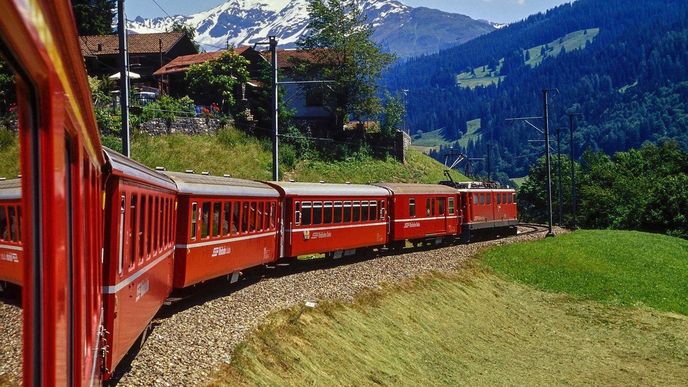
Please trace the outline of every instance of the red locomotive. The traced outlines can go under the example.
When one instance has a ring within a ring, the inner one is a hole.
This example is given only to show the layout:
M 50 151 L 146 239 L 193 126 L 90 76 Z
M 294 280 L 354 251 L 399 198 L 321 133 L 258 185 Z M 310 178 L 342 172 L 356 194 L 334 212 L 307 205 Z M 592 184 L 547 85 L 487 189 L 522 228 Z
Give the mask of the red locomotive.
M 173 288 L 183 288 L 229 274 L 234 281 L 241 270 L 307 254 L 321 253 L 336 258 L 356 253 L 400 249 L 407 244 L 440 244 L 478 233 L 504 234 L 515 232 L 516 216 L 515 191 L 486 186 L 395 184 L 363 185 L 248 181 L 223 177 L 155 171 L 101 146 L 70 5 L 64 1 L 38 1 L 7 0 L 0 11 L 0 52 L 17 74 L 22 179 L 0 181 L 0 281 L 22 286 L 24 385 L 92 385 L 110 377 L 126 353 L 145 330 Z

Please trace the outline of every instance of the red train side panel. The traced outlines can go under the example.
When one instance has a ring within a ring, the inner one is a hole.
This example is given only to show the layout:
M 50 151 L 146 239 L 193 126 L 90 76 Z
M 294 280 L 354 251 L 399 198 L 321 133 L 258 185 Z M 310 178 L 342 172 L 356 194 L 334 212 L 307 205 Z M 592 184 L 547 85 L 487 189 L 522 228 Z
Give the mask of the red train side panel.
M 21 179 L 13 179 L 0 181 L 0 282 L 7 282 L 21 286 L 23 278 L 23 250 L 21 233 L 22 229 L 21 225 L 22 221 L 21 200 Z
M 440 238 L 448 236 L 456 236 L 459 232 L 460 226 L 459 219 L 458 196 L 456 190 L 447 186 L 422 184 L 393 184 L 388 183 L 377 185 L 389 190 L 393 195 L 390 202 L 391 241 L 402 242 L 408 240 L 416 241 L 431 238 Z
M 352 253 L 355 249 L 385 245 L 388 240 L 388 225 L 387 206 L 390 195 L 386 189 L 373 186 L 342 184 L 324 184 L 277 182 L 268 183 L 278 189 L 282 195 L 284 209 L 282 218 L 284 222 L 281 242 L 281 257 L 293 257 L 315 253 L 335 253 L 335 256 Z
M 174 180 L 179 190 L 179 207 L 176 240 L 174 287 L 181 288 L 214 278 L 237 272 L 244 269 L 275 261 L 278 257 L 278 236 L 280 207 L 278 191 L 264 183 L 223 177 L 167 172 L 168 176 Z
M 174 241 L 174 222 L 176 218 L 176 186 L 169 178 L 150 169 L 113 151 L 106 150 L 108 179 L 106 189 L 105 257 L 106 271 L 104 288 L 105 320 L 107 351 L 105 359 L 105 379 L 110 376 L 118 364 L 150 322 L 170 293 L 172 288 Z

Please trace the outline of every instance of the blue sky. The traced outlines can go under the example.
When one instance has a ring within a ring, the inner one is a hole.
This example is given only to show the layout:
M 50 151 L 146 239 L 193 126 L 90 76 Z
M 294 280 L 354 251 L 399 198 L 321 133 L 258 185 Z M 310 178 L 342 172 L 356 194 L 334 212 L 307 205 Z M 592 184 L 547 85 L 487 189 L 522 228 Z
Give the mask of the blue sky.
M 467 15 L 473 18 L 503 23 L 517 21 L 526 17 L 531 14 L 546 10 L 560 4 L 570 2 L 570 0 L 401 0 L 402 2 L 412 6 L 423 6 Z M 207 10 L 223 2 L 222 0 L 155 0 L 168 14 L 189 14 Z M 165 16 L 162 10 L 157 6 L 153 0 L 130 0 L 125 2 L 128 17 L 132 19 L 138 15 L 148 17 Z

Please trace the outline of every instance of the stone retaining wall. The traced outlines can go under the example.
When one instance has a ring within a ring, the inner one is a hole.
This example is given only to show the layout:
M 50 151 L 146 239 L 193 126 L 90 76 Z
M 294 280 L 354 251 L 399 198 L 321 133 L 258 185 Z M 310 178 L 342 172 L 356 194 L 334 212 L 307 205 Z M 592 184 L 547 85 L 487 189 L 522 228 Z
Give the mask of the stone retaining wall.
M 170 122 L 163 119 L 154 119 L 142 124 L 139 130 L 152 136 L 181 133 L 191 135 L 212 134 L 216 134 L 218 130 L 222 127 L 222 123 L 219 119 L 205 118 L 196 118 L 180 117 Z

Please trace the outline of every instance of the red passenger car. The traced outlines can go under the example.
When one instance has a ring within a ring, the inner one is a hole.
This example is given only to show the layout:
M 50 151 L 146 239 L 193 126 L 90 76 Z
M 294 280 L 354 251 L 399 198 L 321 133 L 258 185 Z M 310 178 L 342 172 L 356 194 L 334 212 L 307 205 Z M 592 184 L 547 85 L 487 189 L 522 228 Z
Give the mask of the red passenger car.
M 407 239 L 415 244 L 425 241 L 432 241 L 437 244 L 457 236 L 460 226 L 457 190 L 441 185 L 417 184 L 393 184 L 387 183 L 376 185 L 388 189 L 392 195 L 390 209 L 391 225 L 390 246 L 398 248 L 403 247 Z
M 23 272 L 22 268 L 23 252 L 21 233 L 22 214 L 21 207 L 21 179 L 13 179 L 11 180 L 0 180 L 0 291 L 4 286 L 4 282 L 15 284 L 20 286 L 22 282 Z
M 108 175 L 105 191 L 105 207 L 106 211 L 105 232 L 105 271 L 104 285 L 105 323 L 107 352 L 105 358 L 105 378 L 109 376 L 150 322 L 172 290 L 175 218 L 176 220 L 176 187 L 171 179 L 111 150 L 105 150 L 107 162 L 105 169 Z
M 100 377 L 98 362 L 102 311 L 101 296 L 101 251 L 102 233 L 101 168 L 104 162 L 83 61 L 70 3 L 66 1 L 45 1 L 5 0 L 0 7 L 0 53 L 16 74 L 18 117 L 20 138 L 22 183 L 21 194 L 22 221 L 20 229 L 24 256 L 22 303 L 24 323 L 23 338 L 23 384 L 28 385 L 90 385 Z
M 278 191 L 264 183 L 225 177 L 166 172 L 174 180 L 179 190 L 179 212 L 177 224 L 174 287 L 181 288 L 224 275 L 234 274 L 231 281 L 236 281 L 240 270 L 278 260 L 278 236 L 280 207 Z
M 464 220 L 462 238 L 466 241 L 470 241 L 471 235 L 477 233 L 496 234 L 507 235 L 516 233 L 516 225 L 518 224 L 516 203 L 515 196 L 515 190 L 511 189 L 500 189 L 488 186 L 482 183 L 460 183 L 459 192 L 461 199 Z
M 296 257 L 302 255 L 316 253 L 328 253 L 335 257 L 354 254 L 356 249 L 386 245 L 387 241 L 388 227 L 387 204 L 390 194 L 388 190 L 381 187 L 363 185 L 272 182 L 270 184 L 279 190 L 283 198 L 284 220 L 281 244 L 281 257 Z

